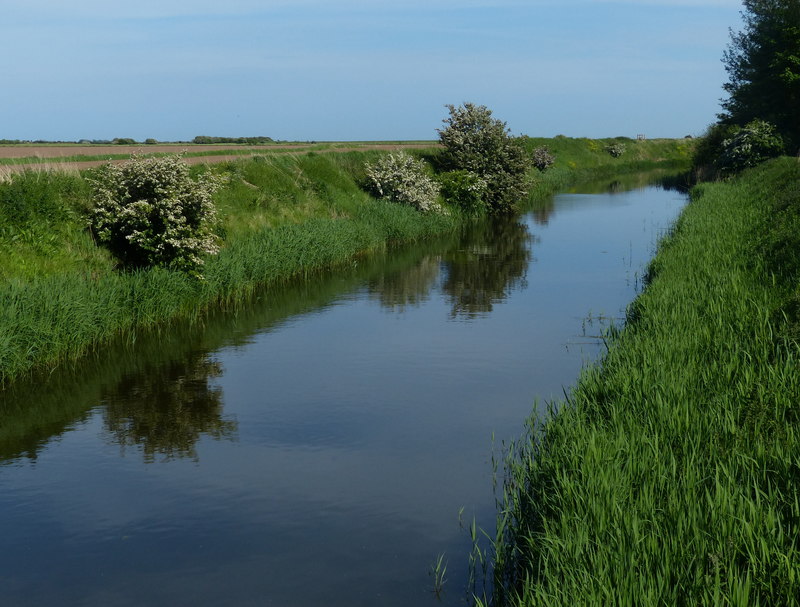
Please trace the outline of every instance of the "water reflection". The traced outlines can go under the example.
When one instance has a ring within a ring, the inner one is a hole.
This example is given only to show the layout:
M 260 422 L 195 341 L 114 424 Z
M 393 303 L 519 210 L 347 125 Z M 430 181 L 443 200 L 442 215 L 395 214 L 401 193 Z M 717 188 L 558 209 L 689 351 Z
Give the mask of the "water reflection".
M 526 225 L 516 220 L 508 218 L 498 218 L 493 221 L 477 224 L 468 229 L 461 247 L 446 253 L 444 260 L 446 276 L 441 287 L 451 306 L 451 318 L 471 319 L 487 315 L 493 310 L 494 305 L 505 300 L 514 289 L 524 288 L 526 271 L 532 258 L 531 245 L 534 240 Z
M 142 373 L 126 375 L 115 387 L 102 393 L 103 408 L 102 415 L 106 431 L 114 442 L 120 445 L 123 455 L 127 447 L 136 447 L 141 450 L 146 462 L 151 463 L 159 456 L 162 461 L 185 457 L 197 460 L 196 445 L 203 434 L 216 439 L 235 438 L 237 427 L 236 421 L 222 417 L 223 402 L 221 389 L 213 385 L 212 380 L 222 374 L 221 366 L 203 353 L 193 353 L 181 362 L 174 362 L 148 369 Z
M 441 255 L 426 255 L 416 264 L 398 271 L 382 273 L 369 281 L 368 286 L 371 299 L 379 301 L 382 306 L 398 311 L 403 311 L 408 306 L 418 306 L 429 299 L 430 293 L 436 282 L 440 272 Z
M 459 238 L 443 248 L 443 252 L 435 255 L 424 255 L 411 265 L 398 270 L 381 273 L 368 282 L 369 298 L 379 301 L 383 306 L 399 312 L 410 306 L 417 306 L 429 299 L 434 288 L 441 292 L 450 307 L 450 318 L 474 319 L 488 315 L 496 304 L 503 301 L 516 289 L 525 287 L 526 270 L 532 258 L 531 245 L 535 240 L 525 224 L 515 219 L 504 217 L 470 225 L 462 233 Z
M 646 172 L 617 175 L 611 178 L 579 182 L 563 191 L 567 193 L 580 194 L 616 194 L 634 190 L 640 190 L 650 187 L 655 187 L 667 190 L 686 192 L 690 186 L 688 174 L 676 174 L 666 169 L 660 169 Z M 555 197 L 548 197 L 535 203 L 528 211 L 536 225 L 547 226 L 556 212 Z
M 122 451 L 137 448 L 147 462 L 197 457 L 196 446 L 202 435 L 224 440 L 236 438 L 236 422 L 223 416 L 223 395 L 213 382 L 222 372 L 207 354 L 226 344 L 245 345 L 254 334 L 268 330 L 291 316 L 325 306 L 358 284 L 366 284 L 369 296 L 384 307 L 399 313 L 428 301 L 434 291 L 441 293 L 449 306 L 451 318 L 474 319 L 488 315 L 496 304 L 506 299 L 514 289 L 524 287 L 533 238 L 524 222 L 504 218 L 469 226 L 462 234 L 398 249 L 363 260 L 348 272 L 340 271 L 278 289 L 270 289 L 259 296 L 263 301 L 244 306 L 235 313 L 221 312 L 206 320 L 203 327 L 174 325 L 167 333 L 137 336 L 135 350 L 128 343 L 105 349 L 102 357 L 90 358 L 58 371 L 23 381 L 0 392 L 0 462 L 14 461 L 22 457 L 35 460 L 39 451 L 54 438 L 90 420 L 97 411 L 102 419 L 106 439 L 119 445 Z

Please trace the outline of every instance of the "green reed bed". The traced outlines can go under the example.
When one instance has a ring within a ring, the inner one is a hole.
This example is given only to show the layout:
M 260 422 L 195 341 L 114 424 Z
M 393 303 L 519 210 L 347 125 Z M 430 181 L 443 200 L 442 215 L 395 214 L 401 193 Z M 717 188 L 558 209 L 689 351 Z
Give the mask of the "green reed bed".
M 796 255 L 776 274 L 774 234 L 800 217 L 800 165 L 784 158 L 729 182 L 698 186 L 673 233 L 662 242 L 651 267 L 649 285 L 630 308 L 628 325 L 612 338 L 608 353 L 600 364 L 587 368 L 567 400 L 546 418 L 531 419 L 528 435 L 511 450 L 501 499 L 495 557 L 495 605 L 797 605 L 800 598 L 800 351 L 792 333 L 800 273 Z M 786 215 L 776 219 L 776 209 L 783 209 Z

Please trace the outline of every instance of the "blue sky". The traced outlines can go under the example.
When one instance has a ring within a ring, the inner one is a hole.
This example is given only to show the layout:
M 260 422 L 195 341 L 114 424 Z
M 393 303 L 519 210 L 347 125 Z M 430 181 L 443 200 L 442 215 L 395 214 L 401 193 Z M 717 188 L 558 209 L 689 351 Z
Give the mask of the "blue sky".
M 0 138 L 66 140 L 124 137 L 187 140 L 197 135 L 240 136 L 264 135 L 283 140 L 390 140 L 435 139 L 447 112 L 444 104 L 469 101 L 486 105 L 516 134 L 603 137 L 643 133 L 650 137 L 678 137 L 701 134 L 717 113 L 726 76 L 720 59 L 729 39 L 728 30 L 741 28 L 741 0 L 138 0 L 127 2 L 108 0 L 3 0 L 0 21 Z

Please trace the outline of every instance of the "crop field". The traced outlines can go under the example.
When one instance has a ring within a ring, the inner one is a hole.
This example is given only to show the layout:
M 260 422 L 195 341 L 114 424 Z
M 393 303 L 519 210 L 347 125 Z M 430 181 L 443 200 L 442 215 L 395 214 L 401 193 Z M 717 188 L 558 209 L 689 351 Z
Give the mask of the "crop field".
M 430 141 L 401 142 L 292 142 L 257 145 L 177 143 L 122 145 L 72 144 L 20 144 L 0 145 L 0 174 L 36 169 L 72 171 L 95 167 L 110 162 L 119 162 L 129 159 L 132 154 L 142 154 L 155 156 L 182 153 L 189 164 L 203 164 L 223 162 L 266 153 L 295 153 L 335 151 L 341 152 L 378 150 L 389 151 L 433 147 L 437 143 Z

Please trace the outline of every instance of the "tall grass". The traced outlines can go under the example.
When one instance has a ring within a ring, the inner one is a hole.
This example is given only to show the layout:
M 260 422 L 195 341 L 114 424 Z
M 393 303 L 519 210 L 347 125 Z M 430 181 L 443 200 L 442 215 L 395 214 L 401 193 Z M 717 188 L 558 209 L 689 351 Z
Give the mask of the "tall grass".
M 798 605 L 800 594 L 800 349 L 790 330 L 800 271 L 796 254 L 779 275 L 767 253 L 785 221 L 775 222 L 775 208 L 784 208 L 795 221 L 800 215 L 800 165 L 786 158 L 749 172 L 732 182 L 699 186 L 672 234 L 663 241 L 650 269 L 648 287 L 630 308 L 627 327 L 613 336 L 609 351 L 600 364 L 587 368 L 566 402 L 552 406 L 550 415 L 530 420 L 527 436 L 516 444 L 508 460 L 504 489 L 499 499 L 493 604 L 505 605 Z

